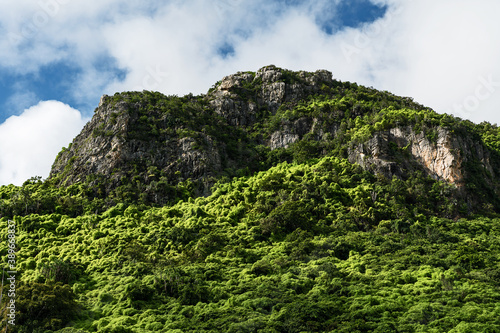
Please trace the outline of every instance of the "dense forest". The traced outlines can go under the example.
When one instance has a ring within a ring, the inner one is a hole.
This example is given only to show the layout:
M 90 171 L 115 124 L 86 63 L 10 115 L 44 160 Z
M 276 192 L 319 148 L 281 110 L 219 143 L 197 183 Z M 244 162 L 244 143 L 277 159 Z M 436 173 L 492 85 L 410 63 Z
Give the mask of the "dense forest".
M 460 184 L 435 177 L 413 160 L 408 147 L 390 142 L 386 155 L 403 170 L 391 176 L 349 160 L 356 148 L 378 134 L 393 128 L 409 128 L 436 146 L 442 128 L 453 136 L 465 138 L 484 148 L 495 173 L 500 162 L 500 129 L 488 123 L 477 124 L 435 112 L 408 99 L 350 83 L 335 80 L 273 107 L 261 100 L 267 85 L 253 73 L 246 73 L 250 79 L 232 89 L 231 99 L 258 105 L 251 121 L 234 125 L 211 106 L 222 83 L 218 82 L 206 95 L 177 97 L 148 91 L 115 94 L 106 103 L 119 111 L 101 126 L 91 128 L 89 138 L 107 140 L 121 135 L 126 142 L 190 138 L 194 150 L 207 149 L 205 135 L 225 149 L 220 167 L 190 179 L 178 170 L 171 172 L 145 159 L 127 163 L 108 176 L 95 174 L 74 182 L 70 165 L 84 154 L 69 154 L 78 142 L 63 150 L 55 161 L 63 166 L 46 181 L 34 176 L 21 186 L 0 186 L 0 230 L 4 230 L 0 251 L 4 269 L 8 270 L 8 221 L 16 222 L 16 325 L 8 328 L 13 332 L 107 333 L 138 332 L 500 332 L 500 223 L 499 178 L 485 167 L 487 160 L 470 157 L 461 164 L 464 177 Z M 298 140 L 281 147 L 270 147 L 270 137 L 295 123 Z M 281 81 L 287 88 L 305 84 L 304 74 L 279 69 Z M 127 111 L 134 120 L 124 133 L 112 132 L 107 126 L 118 122 Z M 1 302 L 3 330 L 7 323 L 9 283 L 5 279 Z M 299 133 L 298 128 L 309 119 L 313 129 Z

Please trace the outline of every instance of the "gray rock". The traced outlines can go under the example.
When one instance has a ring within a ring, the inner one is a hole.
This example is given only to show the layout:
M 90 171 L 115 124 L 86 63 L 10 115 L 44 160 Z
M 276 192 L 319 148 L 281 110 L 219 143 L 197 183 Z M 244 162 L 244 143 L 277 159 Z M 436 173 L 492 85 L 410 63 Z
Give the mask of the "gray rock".
M 108 180 L 108 192 L 120 185 L 122 178 L 137 174 L 146 183 L 151 183 L 159 173 L 173 186 L 184 180 L 191 179 L 201 185 L 198 194 L 207 195 L 212 184 L 224 170 L 244 168 L 255 153 L 236 138 L 229 148 L 225 146 L 230 143 L 217 141 L 216 136 L 201 130 L 193 134 L 153 107 L 134 102 L 124 94 L 117 98 L 103 95 L 93 117 L 74 140 L 70 148 L 62 152 L 53 164 L 50 176 L 62 185 L 68 185 L 83 181 L 89 176 L 99 175 Z M 290 147 L 307 136 L 316 140 L 323 140 L 337 136 L 340 130 L 340 123 L 333 121 L 344 117 L 344 111 L 334 110 L 326 123 L 310 116 L 304 115 L 297 119 L 285 118 L 267 134 L 251 137 L 254 125 L 259 121 L 260 126 L 285 103 L 287 107 L 315 94 L 321 94 L 324 87 L 333 84 L 332 73 L 326 70 L 293 73 L 274 66 L 266 66 L 255 73 L 241 72 L 224 77 L 208 94 L 203 96 L 209 110 L 219 116 L 217 120 L 226 131 L 249 137 L 239 139 L 253 140 L 249 146 L 266 145 L 272 150 Z M 461 137 L 443 128 L 435 128 L 437 140 L 433 143 L 421 132 L 417 133 L 410 127 L 397 126 L 389 130 L 378 132 L 364 142 L 347 147 L 347 155 L 350 162 L 357 163 L 367 170 L 390 178 L 394 176 L 405 178 L 414 171 L 419 170 L 436 179 L 454 184 L 459 188 L 463 188 L 468 176 L 465 166 L 470 162 L 480 161 L 481 167 L 492 187 L 498 188 L 498 165 L 493 165 L 491 153 L 480 141 L 474 141 L 471 136 Z M 133 133 L 142 130 L 136 125 L 151 112 L 161 119 L 156 136 L 151 136 L 147 133 Z M 353 107 L 352 118 L 358 116 L 361 111 Z
M 364 168 L 389 177 L 396 176 L 400 177 L 416 169 L 420 168 L 436 180 L 443 180 L 461 187 L 465 184 L 466 175 L 463 165 L 470 160 L 481 160 L 483 168 L 490 173 L 492 177 L 496 177 L 493 167 L 490 162 L 490 152 L 481 144 L 470 139 L 454 135 L 444 128 L 437 128 L 437 142 L 432 142 L 425 136 L 423 132 L 417 133 L 410 127 L 395 127 L 387 131 L 375 133 L 373 137 L 364 143 L 360 144 L 349 149 L 349 160 L 353 163 L 358 163 Z M 408 158 L 397 160 L 391 153 L 391 142 L 394 147 L 405 150 L 408 154 Z

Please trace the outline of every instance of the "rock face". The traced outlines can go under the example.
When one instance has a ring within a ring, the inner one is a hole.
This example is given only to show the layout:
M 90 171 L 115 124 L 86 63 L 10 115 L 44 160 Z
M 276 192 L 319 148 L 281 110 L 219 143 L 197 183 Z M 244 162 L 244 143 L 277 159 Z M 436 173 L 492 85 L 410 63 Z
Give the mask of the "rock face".
M 273 132 L 269 141 L 268 144 L 271 150 L 274 150 L 280 148 L 288 148 L 292 144 L 298 141 L 305 135 L 309 133 L 314 133 L 313 124 L 314 120 L 307 118 L 301 118 L 293 122 L 283 124 L 283 129 Z
M 160 178 L 172 184 L 189 179 L 204 184 L 198 189 L 200 194 L 208 194 L 208 189 L 225 168 L 245 168 L 245 161 L 226 150 L 227 143 L 212 133 L 207 134 L 204 128 L 193 129 L 186 125 L 188 118 L 178 124 L 156 106 L 134 100 L 134 95 L 118 94 L 112 97 L 103 95 L 92 119 L 75 139 L 69 148 L 60 153 L 52 168 L 50 177 L 59 179 L 60 184 L 69 185 L 87 180 L 88 176 L 104 176 L 108 184 L 108 190 L 121 185 L 124 181 L 123 177 L 128 178 L 140 176 L 141 181 L 148 183 Z M 264 116 L 264 112 L 273 114 L 285 102 L 295 101 L 320 91 L 321 85 L 333 83 L 332 73 L 323 70 L 312 73 L 302 72 L 294 73 L 272 66 L 267 66 L 254 73 L 245 73 L 241 72 L 225 77 L 215 88 L 202 98 L 208 109 L 223 120 L 213 126 L 220 127 L 221 132 L 237 132 L 236 128 L 245 128 L 250 127 Z M 294 122 L 273 134 L 270 139 L 257 139 L 273 149 L 289 146 L 309 131 L 311 123 L 308 119 Z M 160 134 L 146 133 L 151 120 Z M 238 149 L 243 150 L 245 145 L 241 144 Z M 142 137 L 136 137 L 142 132 Z
M 114 105 L 109 104 L 110 97 L 105 95 L 101 99 L 98 107 L 93 117 L 90 122 L 86 124 L 80 134 L 76 137 L 68 150 L 63 150 L 58 157 L 52 167 L 51 176 L 63 174 L 67 175 L 66 180 L 67 184 L 72 184 L 77 182 L 84 181 L 87 175 L 96 174 L 108 175 L 126 159 L 128 155 L 132 152 L 124 148 L 125 142 L 123 135 L 128 131 L 131 118 L 124 110 L 128 108 L 128 104 L 124 102 L 120 102 Z M 110 121 L 112 113 L 120 116 L 115 116 L 116 121 Z M 75 155 L 78 152 L 84 152 L 84 154 Z M 112 134 L 108 136 L 103 136 L 104 133 Z
M 442 128 L 437 128 L 437 140 L 433 142 L 425 136 L 423 132 L 417 133 L 410 127 L 396 128 L 383 132 L 379 132 L 366 142 L 349 150 L 349 159 L 351 163 L 358 163 L 364 168 L 384 175 L 389 178 L 395 175 L 399 177 L 417 169 L 422 169 L 429 175 L 435 179 L 445 181 L 461 187 L 465 185 L 466 175 L 464 164 L 470 161 L 479 160 L 482 166 L 493 178 L 497 177 L 490 159 L 490 152 L 480 143 L 467 138 L 452 135 L 449 130 Z M 396 158 L 397 151 L 403 154 L 404 158 Z
M 296 80 L 299 79 L 299 82 L 291 82 L 291 80 L 287 80 L 287 72 L 280 68 L 273 66 L 268 66 L 262 68 L 254 74 L 240 72 L 223 78 L 216 90 L 208 94 L 211 99 L 210 104 L 218 114 L 222 116 L 228 120 L 229 124 L 236 126 L 248 126 L 255 122 L 258 110 L 264 106 L 271 112 L 276 112 L 283 103 L 297 101 L 308 96 L 319 93 L 323 84 L 330 84 L 333 82 L 332 73 L 325 70 L 319 70 L 313 73 L 301 71 L 296 73 Z M 249 101 L 242 100 L 241 95 L 241 91 L 250 85 L 254 91 L 256 96 L 255 100 Z
M 88 176 L 97 175 L 106 177 L 111 182 L 110 186 L 119 186 L 122 177 L 127 177 L 136 172 L 147 182 L 153 180 L 161 174 L 167 175 L 170 180 L 174 178 L 184 180 L 189 178 L 197 179 L 215 176 L 221 169 L 220 147 L 216 147 L 212 137 L 200 133 L 196 139 L 189 137 L 181 137 L 171 138 L 167 135 L 162 135 L 152 138 L 147 137 L 140 139 L 136 138 L 132 130 L 137 130 L 138 117 L 140 113 L 135 113 L 145 106 L 125 101 L 112 102 L 112 97 L 104 95 L 90 122 L 86 124 L 82 131 L 74 140 L 70 148 L 60 154 L 53 165 L 50 177 L 62 176 L 64 185 L 68 185 L 85 181 Z M 203 149 L 196 148 L 200 141 L 203 145 Z M 162 170 L 159 173 L 153 170 Z
M 212 184 L 222 175 L 236 176 L 235 170 L 244 169 L 255 171 L 269 158 L 262 155 L 262 151 L 284 151 L 284 161 L 293 157 L 295 144 L 307 141 L 305 154 L 312 153 L 311 157 L 328 154 L 333 143 L 345 146 L 344 157 L 370 171 L 391 178 L 395 176 L 404 178 L 416 171 L 421 171 L 435 179 L 448 182 L 462 188 L 473 174 L 467 166 L 472 164 L 479 165 L 479 172 L 487 178 L 488 186 L 499 192 L 498 176 L 500 164 L 483 142 L 466 135 L 458 136 L 451 130 L 436 125 L 433 137 L 426 136 L 423 131 L 417 132 L 410 126 L 397 126 L 373 133 L 369 139 L 355 144 L 342 141 L 352 123 L 369 112 L 359 103 L 348 104 L 343 97 L 346 91 L 355 92 L 358 86 L 333 80 L 332 73 L 324 70 L 313 72 L 293 72 L 272 66 L 267 66 L 255 72 L 240 72 L 225 77 L 206 94 L 201 96 L 167 97 L 158 93 L 125 93 L 102 97 L 93 117 L 68 148 L 61 152 L 52 167 L 50 178 L 63 185 L 92 181 L 93 176 L 105 180 L 107 194 L 124 185 L 153 196 L 155 202 L 163 203 L 170 194 L 167 189 L 189 179 L 197 184 L 195 189 L 199 195 L 207 195 Z M 307 104 L 311 99 L 337 101 L 318 113 L 294 113 L 297 106 Z M 374 96 L 399 103 L 399 107 L 421 108 L 409 98 L 399 98 L 389 94 L 376 92 Z M 167 188 L 161 196 L 158 188 Z M 360 96 L 366 98 L 364 91 Z

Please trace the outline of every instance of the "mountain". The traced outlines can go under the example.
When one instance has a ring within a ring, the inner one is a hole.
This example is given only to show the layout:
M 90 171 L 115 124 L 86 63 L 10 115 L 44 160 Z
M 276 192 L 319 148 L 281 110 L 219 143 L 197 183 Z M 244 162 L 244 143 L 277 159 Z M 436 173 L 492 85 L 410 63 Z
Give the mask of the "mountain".
M 108 198 L 117 197 L 114 203 L 121 202 L 128 197 L 150 203 L 164 204 L 175 199 L 177 185 L 190 179 L 195 195 L 209 195 L 211 186 L 222 176 L 250 175 L 283 161 L 298 161 L 325 156 L 337 156 L 358 164 L 375 174 L 406 179 L 419 171 L 435 180 L 444 181 L 456 187 L 458 197 L 468 205 L 468 211 L 483 204 L 498 206 L 500 158 L 497 150 L 488 144 L 483 136 L 490 133 L 473 124 L 447 115 L 440 115 L 406 98 L 334 80 L 331 72 L 320 70 L 313 73 L 288 71 L 271 65 L 255 72 L 240 72 L 221 79 L 206 95 L 178 97 L 151 92 L 132 92 L 103 97 L 92 119 L 69 147 L 61 152 L 54 163 L 50 176 L 58 184 L 69 185 L 94 178 L 99 179 L 89 184 L 101 183 Z M 142 198 L 136 197 L 133 192 L 142 193 Z
M 31 178 L 21 186 L 0 186 L 0 229 L 9 234 L 9 243 L 0 244 L 0 255 L 6 271 L 0 301 L 2 323 L 12 319 L 6 309 L 13 299 L 10 280 L 15 275 L 15 326 L 8 327 L 11 332 L 105 333 L 178 332 L 500 332 L 500 200 L 500 129 L 495 125 L 473 122 L 438 113 L 407 98 L 334 79 L 331 71 L 296 72 L 267 65 L 256 72 L 241 72 L 225 77 L 202 96 L 166 96 L 157 92 L 124 92 L 102 98 L 91 120 L 67 148 L 56 157 L 49 179 Z

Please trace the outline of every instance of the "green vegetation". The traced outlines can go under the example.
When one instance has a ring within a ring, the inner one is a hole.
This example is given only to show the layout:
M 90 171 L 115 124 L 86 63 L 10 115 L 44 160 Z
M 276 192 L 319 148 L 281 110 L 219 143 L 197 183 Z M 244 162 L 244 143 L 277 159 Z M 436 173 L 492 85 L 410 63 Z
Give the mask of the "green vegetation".
M 454 220 L 432 216 L 434 212 L 451 217 L 455 204 L 442 195 L 448 189 L 442 184 L 428 179 L 390 180 L 376 177 L 341 159 L 327 157 L 301 165 L 284 163 L 251 177 L 237 178 L 230 182 L 217 184 L 211 196 L 183 201 L 165 207 L 142 209 L 136 206 L 120 204 L 100 214 L 87 213 L 74 217 L 61 214 L 15 216 L 18 227 L 18 258 L 23 286 L 19 288 L 20 332 L 29 331 L 33 327 L 56 330 L 68 324 L 83 331 L 120 332 L 180 331 L 185 332 L 274 332 L 437 331 L 495 331 L 500 329 L 499 287 L 500 219 L 480 217 Z M 7 218 L 1 218 L 0 228 L 7 229 Z M 75 316 L 62 315 L 61 308 Z M 6 259 L 6 247 L 0 254 Z M 36 312 L 37 307 L 43 308 L 45 312 Z
M 102 123 L 94 129 L 92 136 L 112 137 L 116 135 L 138 147 L 154 147 L 153 151 L 147 150 L 142 157 L 124 164 L 110 177 L 91 176 L 83 183 L 85 188 L 94 188 L 94 193 L 82 195 L 91 201 L 99 200 L 99 212 L 119 203 L 161 206 L 174 203 L 191 195 L 201 195 L 207 192 L 207 179 L 202 180 L 187 172 L 177 176 L 165 171 L 165 166 L 155 165 L 156 156 L 170 156 L 173 149 L 163 143 L 189 138 L 193 149 L 200 151 L 213 147 L 221 157 L 220 169 L 207 169 L 210 185 L 222 177 L 231 178 L 266 170 L 280 162 L 304 162 L 309 159 L 330 156 L 348 158 L 348 149 L 365 142 L 376 133 L 396 127 L 413 129 L 417 133 L 423 133 L 430 142 L 437 144 L 439 128 L 445 129 L 458 137 L 469 138 L 489 148 L 492 154 L 489 158 L 494 165 L 500 165 L 500 129 L 495 125 L 484 123 L 477 125 L 446 114 L 439 114 L 414 102 L 411 98 L 403 98 L 347 82 L 335 81 L 323 84 L 320 90 L 314 93 L 306 93 L 284 103 L 275 111 L 270 110 L 266 103 L 259 102 L 262 85 L 262 79 L 254 79 L 232 90 L 234 103 L 254 103 L 257 108 L 244 120 L 241 115 L 218 114 L 211 105 L 214 97 L 209 95 L 166 96 L 160 93 L 147 91 L 118 93 L 111 97 L 110 105 L 119 106 L 121 111 L 111 113 L 109 121 L 112 125 L 125 114 L 129 117 L 127 132 L 116 134 Z M 476 213 L 491 205 L 499 213 L 500 202 L 495 192 L 499 188 L 490 182 L 491 176 L 480 160 L 469 160 L 464 164 L 467 187 L 476 201 L 471 207 Z M 286 148 L 271 150 L 266 144 L 275 133 L 286 128 L 291 132 L 298 131 L 299 141 Z M 284 70 L 282 81 L 290 85 L 304 83 L 304 78 L 297 73 Z M 52 178 L 53 184 L 65 184 L 65 178 L 71 170 L 72 159 L 66 162 L 66 171 Z M 397 162 L 407 160 L 404 147 L 395 147 L 393 151 L 403 156 Z M 64 148 L 57 158 L 69 152 L 70 148 Z M 179 167 L 179 161 L 169 161 Z M 299 132 L 305 127 L 308 133 Z
M 8 220 L 16 221 L 17 324 L 13 332 L 105 333 L 143 332 L 500 332 L 500 203 L 494 178 L 476 159 L 463 162 L 467 180 L 463 188 L 428 177 L 422 168 L 411 170 L 403 177 L 386 178 L 347 161 L 349 149 L 372 138 L 374 134 L 398 127 L 409 127 L 436 145 L 440 128 L 489 148 L 491 165 L 500 165 L 500 131 L 497 126 L 484 123 L 478 125 L 435 112 L 407 99 L 346 82 L 323 83 L 319 92 L 288 101 L 275 109 L 259 103 L 252 120 L 236 127 L 210 107 L 212 95 L 176 97 L 151 92 L 115 94 L 109 101 L 117 110 L 108 119 L 114 125 L 126 114 L 131 119 L 128 131 L 119 135 L 139 146 L 141 142 L 186 139 L 197 152 L 206 149 L 208 136 L 221 151 L 222 169 L 205 179 L 191 179 L 177 170 L 171 174 L 145 158 L 134 160 L 108 177 L 97 175 L 64 187 L 64 173 L 45 181 L 34 177 L 21 186 L 0 186 L 0 229 L 7 235 Z M 297 131 L 300 140 L 288 146 L 271 150 L 267 143 L 274 133 L 288 128 Z M 263 82 L 255 80 L 236 89 L 242 100 L 258 104 Z M 397 162 L 409 158 L 408 146 L 391 143 L 389 151 Z M 286 85 L 303 84 L 308 77 L 285 70 L 281 79 Z M 96 138 L 118 135 L 104 126 L 90 133 Z M 8 267 L 6 235 L 0 247 L 2 266 Z M 213 185 L 209 195 L 202 195 L 200 187 L 203 180 Z M 7 299 L 8 288 L 4 284 L 2 308 Z M 75 146 L 71 145 L 60 153 L 59 160 Z M 307 133 L 299 134 L 301 126 L 309 128 Z M 66 161 L 76 163 L 76 154 Z

